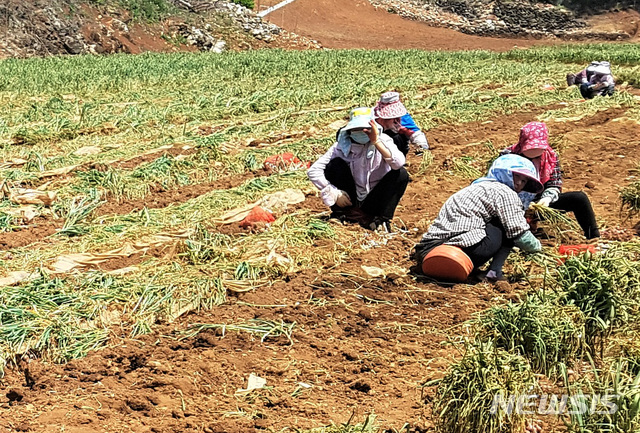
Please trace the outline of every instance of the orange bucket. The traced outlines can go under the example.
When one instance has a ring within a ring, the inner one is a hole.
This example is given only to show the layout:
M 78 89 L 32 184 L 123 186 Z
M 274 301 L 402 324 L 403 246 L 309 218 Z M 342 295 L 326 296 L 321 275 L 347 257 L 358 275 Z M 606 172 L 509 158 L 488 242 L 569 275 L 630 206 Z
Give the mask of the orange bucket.
M 434 248 L 427 254 L 422 263 L 422 270 L 425 275 L 438 279 L 456 282 L 462 282 L 466 280 L 474 267 L 470 258 L 458 247 L 444 244 Z

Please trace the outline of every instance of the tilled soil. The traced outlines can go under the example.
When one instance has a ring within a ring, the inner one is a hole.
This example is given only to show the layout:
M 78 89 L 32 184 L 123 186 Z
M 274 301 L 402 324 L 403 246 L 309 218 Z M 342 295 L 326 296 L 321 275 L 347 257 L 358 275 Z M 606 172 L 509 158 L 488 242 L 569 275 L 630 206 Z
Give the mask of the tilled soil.
M 435 162 L 425 175 L 418 174 L 421 157 L 410 151 L 408 168 L 413 178 L 396 214 L 396 223 L 410 230 L 385 237 L 370 234 L 370 248 L 343 265 L 328 262 L 321 269 L 308 269 L 251 292 L 231 295 L 228 303 L 211 311 L 189 314 L 170 324 L 162 324 L 150 335 L 128 340 L 119 328 L 113 328 L 109 347 L 62 366 L 35 360 L 11 367 L 3 380 L 4 392 L 0 397 L 0 425 L 7 431 L 61 432 L 230 432 L 281 431 L 288 428 L 310 428 L 332 423 L 361 422 L 372 412 L 384 429 L 399 429 L 408 422 L 417 431 L 433 431 L 430 404 L 434 390 L 421 384 L 442 376 L 458 352 L 442 342 L 463 332 L 460 324 L 488 306 L 518 297 L 526 287 L 508 283 L 442 286 L 400 275 L 372 278 L 360 266 L 412 266 L 407 254 L 449 195 L 467 185 L 470 180 L 457 176 L 444 163 L 456 157 L 477 155 L 479 143 L 491 141 L 497 150 L 516 142 L 520 127 L 551 107 L 463 125 L 444 125 L 427 132 Z M 624 119 L 624 109 L 610 109 L 587 119 L 548 123 L 553 143 L 560 143 L 566 191 L 583 190 L 591 197 L 598 219 L 607 226 L 631 231 L 635 222 L 619 214 L 618 189 L 637 166 L 636 150 L 640 142 L 640 124 Z M 261 338 L 245 332 L 206 330 L 192 337 L 181 333 L 191 324 L 239 323 L 251 319 L 267 319 L 295 325 L 290 337 Z M 264 389 L 243 394 L 235 393 L 246 386 L 251 373 L 268 380 Z M 324 211 L 320 198 L 311 195 L 299 206 Z M 106 270 L 145 259 L 136 255 L 123 263 L 105 264 Z M 314 248 L 331 248 L 333 241 L 319 240 Z M 234 232 L 228 226 L 220 230 Z
M 479 144 L 489 140 L 499 149 L 517 141 L 519 127 L 544 111 L 540 109 L 461 126 L 444 125 L 427 132 L 435 162 L 425 176 L 417 173 L 422 158 L 410 152 L 408 168 L 413 178 L 397 212 L 396 223 L 410 230 L 387 238 L 370 235 L 371 248 L 342 266 L 327 262 L 321 269 L 308 269 L 253 292 L 231 295 L 228 303 L 211 311 L 189 314 L 170 324 L 160 324 L 152 334 L 129 340 L 119 328 L 113 328 L 109 347 L 61 366 L 34 359 L 8 368 L 0 395 L 0 429 L 9 432 L 225 432 L 290 431 L 335 423 L 362 422 L 372 412 L 384 428 L 400 430 L 407 422 L 415 433 L 434 430 L 430 408 L 434 390 L 420 385 L 443 374 L 458 351 L 442 342 L 463 332 L 459 326 L 476 312 L 508 299 L 516 299 L 525 288 L 507 283 L 443 286 L 396 275 L 372 278 L 360 266 L 411 266 L 407 254 L 448 197 L 470 181 L 452 173 L 446 163 L 455 157 L 477 155 Z M 550 41 L 479 38 L 444 29 L 436 29 L 377 10 L 364 0 L 350 0 L 355 8 L 344 8 L 344 0 L 299 0 L 268 17 L 286 29 L 317 40 L 328 48 L 512 49 Z M 633 236 L 635 223 L 619 213 L 618 190 L 636 167 L 640 125 L 624 119 L 624 109 L 612 109 L 580 121 L 548 122 L 552 137 L 561 143 L 566 191 L 583 190 L 591 197 L 599 222 Z M 160 208 L 176 202 L 182 202 L 215 189 L 237 186 L 254 173 L 217 183 L 198 185 L 174 191 L 155 191 L 144 201 L 119 203 L 100 209 L 101 214 L 121 214 L 146 206 Z M 208 330 L 187 338 L 182 332 L 193 323 L 236 323 L 255 318 L 295 323 L 291 336 L 261 339 L 248 333 Z M 6 250 L 41 241 L 60 227 L 44 218 L 25 230 L 0 235 L 0 249 Z M 237 395 L 236 390 L 244 388 L 251 373 L 268 380 L 264 389 Z M 137 264 L 146 256 L 136 255 L 100 265 L 104 271 Z M 325 208 L 315 195 L 298 206 L 321 212 Z M 119 166 L 128 169 L 152 159 L 146 156 Z M 332 248 L 331 240 L 318 240 L 315 248 Z M 229 235 L 241 231 L 235 226 L 218 228 Z M 150 251 L 159 258 L 163 251 Z

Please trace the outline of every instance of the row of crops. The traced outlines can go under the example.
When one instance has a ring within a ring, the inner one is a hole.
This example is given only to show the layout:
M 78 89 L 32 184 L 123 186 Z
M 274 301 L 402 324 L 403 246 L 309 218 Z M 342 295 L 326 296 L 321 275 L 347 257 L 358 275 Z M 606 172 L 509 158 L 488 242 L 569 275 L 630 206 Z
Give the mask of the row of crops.
M 625 92 L 579 105 L 557 106 L 576 95 L 563 87 L 565 72 L 577 70 L 593 58 L 610 59 L 619 81 L 636 82 L 640 53 L 635 45 L 597 45 L 520 50 L 500 54 L 484 52 L 448 53 L 413 51 L 377 51 L 269 52 L 86 57 L 0 61 L 0 152 L 3 162 L 0 180 L 6 188 L 30 187 L 57 194 L 51 205 L 37 205 L 38 224 L 55 224 L 55 232 L 42 241 L 10 249 L 0 263 L 0 273 L 27 272 L 29 278 L 0 290 L 0 365 L 6 365 L 25 353 L 60 362 L 81 356 L 108 343 L 113 332 L 131 337 L 152 331 L 157 322 L 171 322 L 185 312 L 222 306 L 231 292 L 268 289 L 269 284 L 293 272 L 332 263 L 338 266 L 362 251 L 362 232 L 332 225 L 301 207 L 283 215 L 265 232 L 235 234 L 222 232 L 213 222 L 226 212 L 288 187 L 305 191 L 311 186 L 303 172 L 265 174 L 259 171 L 266 156 L 289 151 L 305 161 L 314 160 L 330 145 L 334 131 L 328 126 L 342 120 L 351 107 L 374 103 L 381 92 L 397 88 L 415 119 L 426 131 L 441 124 L 479 121 L 529 108 L 555 106 L 543 115 L 548 118 L 587 115 L 613 107 L 625 107 L 628 119 L 640 120 L 634 98 Z M 488 417 L 489 412 L 472 408 L 490 406 L 489 389 L 513 393 L 536 386 L 536 373 L 564 381 L 568 390 L 584 383 L 598 390 L 610 385 L 610 374 L 617 372 L 619 390 L 627 392 L 637 377 L 637 365 L 632 360 L 637 277 L 634 244 L 624 244 L 601 256 L 576 258 L 532 283 L 532 293 L 524 302 L 487 311 L 469 329 L 461 360 L 440 385 L 436 407 L 444 431 L 498 431 L 521 428 L 521 418 Z M 176 236 L 172 246 L 144 259 L 122 275 L 96 270 L 54 274 L 51 265 L 62 255 L 110 251 L 126 245 L 144 244 L 169 233 Z M 126 204 L 151 198 L 160 191 L 184 192 L 193 187 L 204 187 L 198 196 L 166 206 L 128 210 Z M 0 202 L 0 230 L 5 237 L 35 228 L 10 212 L 18 206 L 6 195 Z M 602 419 L 569 420 L 575 431 L 593 431 Z M 428 153 L 415 174 L 430 176 L 434 171 Z M 635 423 L 634 395 L 630 390 L 625 422 Z M 170 148 L 172 152 L 158 151 L 136 165 L 126 164 L 151 149 Z M 332 240 L 332 248 L 310 249 L 317 239 Z M 464 178 L 478 174 L 462 161 L 457 161 Z M 496 151 L 490 146 L 479 151 L 484 162 Z M 567 370 L 583 372 L 570 383 Z M 609 424 L 625 431 L 617 418 Z M 62 175 L 43 176 L 53 170 L 61 170 Z M 542 85 L 551 84 L 557 90 L 545 90 Z M 92 146 L 96 152 L 78 152 Z
M 443 431 L 465 432 L 480 431 L 519 431 L 545 415 L 559 417 L 569 430 L 575 432 L 636 431 L 640 425 L 640 373 L 637 342 L 638 306 L 636 301 L 640 284 L 640 267 L 637 242 L 617 244 L 604 253 L 596 254 L 587 253 L 567 259 L 561 266 L 541 267 L 530 292 L 522 301 L 494 307 L 481 313 L 466 326 L 465 333 L 456 343 L 462 357 L 439 383 L 434 411 L 438 414 Z M 545 401 L 540 405 L 540 398 L 535 398 L 525 412 L 509 412 L 509 404 L 496 404 L 497 395 L 507 401 L 510 396 L 524 396 L 539 397 L 547 394 L 566 399 L 563 403 Z M 614 410 L 593 403 L 592 396 L 607 397 Z

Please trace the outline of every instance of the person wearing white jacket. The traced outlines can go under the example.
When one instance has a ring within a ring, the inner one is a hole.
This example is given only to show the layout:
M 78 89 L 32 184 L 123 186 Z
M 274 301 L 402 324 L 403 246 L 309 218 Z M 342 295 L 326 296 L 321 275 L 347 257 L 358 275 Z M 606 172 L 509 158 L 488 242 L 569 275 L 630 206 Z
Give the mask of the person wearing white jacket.
M 383 93 L 373 109 L 378 122 L 383 127 L 385 132 L 392 138 L 401 152 L 406 156 L 409 150 L 409 143 L 416 145 L 416 153 L 421 153 L 425 150 L 429 149 L 428 141 L 424 133 L 417 125 L 414 120 L 400 100 L 400 96 L 398 92 L 391 91 Z
M 614 78 L 611 74 L 610 66 L 608 62 L 599 62 L 601 63 L 593 68 L 593 72 L 588 81 L 580 84 L 579 87 L 581 95 L 586 99 L 591 99 L 597 96 L 612 96 L 615 91 L 615 82 Z
M 360 107 L 351 111 L 349 123 L 340 130 L 336 141 L 323 156 L 318 159 L 308 170 L 307 174 L 312 183 L 320 190 L 323 202 L 331 208 L 333 217 L 360 223 L 364 227 L 375 230 L 383 226 L 388 230 L 390 222 L 409 182 L 409 175 L 404 167 L 405 157 L 398 149 L 391 138 L 382 132 L 382 128 L 374 120 L 373 109 L 366 107 Z

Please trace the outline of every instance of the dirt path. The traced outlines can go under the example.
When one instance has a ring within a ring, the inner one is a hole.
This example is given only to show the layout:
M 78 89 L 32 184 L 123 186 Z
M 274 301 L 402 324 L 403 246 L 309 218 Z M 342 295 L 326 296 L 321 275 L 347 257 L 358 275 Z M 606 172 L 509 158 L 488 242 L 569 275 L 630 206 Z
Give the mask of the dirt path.
M 444 28 L 431 27 L 423 23 L 405 19 L 395 14 L 391 14 L 382 9 L 377 9 L 366 0 L 298 0 L 279 9 L 264 18 L 287 30 L 319 41 L 324 47 L 338 49 L 356 48 L 371 49 L 408 49 L 453 50 L 489 49 L 499 51 L 505 51 L 513 48 L 555 43 L 553 40 L 514 39 L 502 38 L 491 38 L 468 35 Z M 260 0 L 260 6 L 266 6 L 279 3 L 275 0 Z

